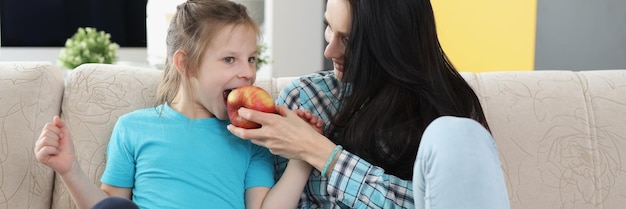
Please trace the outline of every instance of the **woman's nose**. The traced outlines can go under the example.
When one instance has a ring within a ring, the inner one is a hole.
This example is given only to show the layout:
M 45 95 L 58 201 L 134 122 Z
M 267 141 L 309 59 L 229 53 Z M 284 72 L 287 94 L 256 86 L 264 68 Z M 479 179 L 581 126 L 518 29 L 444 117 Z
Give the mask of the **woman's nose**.
M 328 43 L 326 47 L 324 52 L 324 56 L 329 59 L 342 59 L 344 54 L 345 48 L 341 42 L 338 38 L 331 38 Z

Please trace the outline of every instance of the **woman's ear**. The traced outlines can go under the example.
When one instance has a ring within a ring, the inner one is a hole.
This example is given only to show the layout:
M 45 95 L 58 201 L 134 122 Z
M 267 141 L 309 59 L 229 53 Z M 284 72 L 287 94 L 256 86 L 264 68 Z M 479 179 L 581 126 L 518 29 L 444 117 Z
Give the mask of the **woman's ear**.
M 186 52 L 181 50 L 177 50 L 174 54 L 172 60 L 173 58 L 173 63 L 175 68 L 179 74 L 183 77 L 188 77 L 187 70 L 187 56 Z

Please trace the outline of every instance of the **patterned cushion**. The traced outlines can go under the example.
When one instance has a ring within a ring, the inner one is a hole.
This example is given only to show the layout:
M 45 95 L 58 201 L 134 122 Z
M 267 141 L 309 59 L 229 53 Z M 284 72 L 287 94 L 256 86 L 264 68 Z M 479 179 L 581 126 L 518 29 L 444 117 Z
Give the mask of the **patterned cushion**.
M 100 185 L 100 178 L 105 166 L 105 153 L 107 144 L 114 125 L 118 118 L 122 115 L 137 109 L 154 106 L 154 99 L 158 83 L 161 79 L 162 71 L 151 69 L 140 68 L 116 65 L 98 64 L 84 64 L 73 70 L 68 77 L 63 97 L 62 116 L 71 131 L 77 156 L 82 169 L 96 185 Z M 54 193 L 54 199 L 52 208 L 65 209 L 76 208 L 61 180 L 56 178 Z
M 0 62 L 0 208 L 27 208 L 38 209 L 49 208 L 51 203 L 51 193 L 53 186 L 53 171 L 35 160 L 34 145 L 45 123 L 50 122 L 54 115 L 59 115 L 64 86 L 62 73 L 61 69 L 49 63 L 37 62 Z

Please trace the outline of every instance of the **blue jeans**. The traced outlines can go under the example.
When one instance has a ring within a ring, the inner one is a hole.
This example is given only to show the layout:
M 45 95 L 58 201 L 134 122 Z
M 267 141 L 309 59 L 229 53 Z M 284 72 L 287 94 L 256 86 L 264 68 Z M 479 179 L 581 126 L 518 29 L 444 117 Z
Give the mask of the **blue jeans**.
M 125 198 L 112 196 L 102 200 L 92 207 L 91 209 L 139 209 L 138 206 L 134 204 L 131 200 Z
M 426 128 L 421 141 L 414 167 L 413 182 L 414 199 L 416 208 L 429 209 L 433 208 L 444 209 L 452 208 L 475 209 L 510 209 L 506 185 L 498 155 L 497 147 L 490 133 L 476 121 L 465 118 L 445 116 L 436 119 Z

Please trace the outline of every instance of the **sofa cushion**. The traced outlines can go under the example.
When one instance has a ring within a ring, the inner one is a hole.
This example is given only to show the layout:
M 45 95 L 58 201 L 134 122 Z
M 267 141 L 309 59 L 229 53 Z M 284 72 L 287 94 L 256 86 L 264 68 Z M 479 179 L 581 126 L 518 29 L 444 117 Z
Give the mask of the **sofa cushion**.
M 118 118 L 122 115 L 135 110 L 148 107 L 153 107 L 155 103 L 154 99 L 158 83 L 161 79 L 162 71 L 151 69 L 102 64 L 84 64 L 73 70 L 68 76 L 62 104 L 62 117 L 71 131 L 76 152 L 81 168 L 96 185 L 100 186 L 100 178 L 105 166 L 105 153 L 108 141 L 114 125 Z M 56 179 L 52 208 L 63 209 L 76 208 L 60 179 Z
M 51 203 L 51 194 L 53 187 L 53 171 L 47 167 L 37 162 L 33 151 L 34 145 L 44 125 L 52 120 L 53 116 L 60 114 L 60 105 L 64 87 L 64 83 L 61 69 L 49 63 L 33 62 L 22 62 L 16 63 L 0 62 L 0 112 L 0 208 L 31 208 L 38 209 L 49 208 Z
M 623 208 L 626 192 L 626 161 L 621 158 L 626 155 L 626 70 L 606 70 L 581 72 L 563 71 L 508 72 L 479 73 L 473 85 L 477 90 L 493 135 L 499 149 L 503 169 L 507 178 L 507 184 L 512 208 Z

